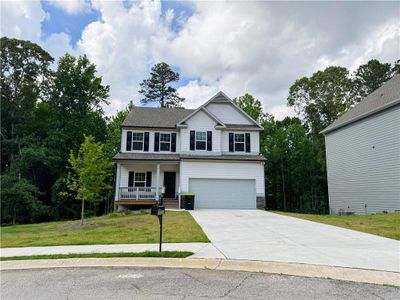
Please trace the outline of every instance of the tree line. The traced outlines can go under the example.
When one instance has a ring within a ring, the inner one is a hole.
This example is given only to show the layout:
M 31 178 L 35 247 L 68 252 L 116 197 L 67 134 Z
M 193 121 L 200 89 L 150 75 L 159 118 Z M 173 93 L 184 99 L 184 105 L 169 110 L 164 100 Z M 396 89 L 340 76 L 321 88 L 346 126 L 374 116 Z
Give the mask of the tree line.
M 32 42 L 1 37 L 1 56 L 1 224 L 10 224 L 75 219 L 85 216 L 106 214 L 112 210 L 115 178 L 115 167 L 112 158 L 120 149 L 120 126 L 133 104 L 111 117 L 106 117 L 103 107 L 108 104 L 109 88 L 97 74 L 96 67 L 85 55 L 77 57 L 65 53 L 56 63 L 47 51 Z M 360 66 L 354 74 L 341 67 L 331 67 L 296 81 L 289 90 L 288 105 L 297 109 L 298 117 L 277 121 L 270 115 L 263 112 L 261 102 L 248 94 L 234 99 L 241 107 L 264 126 L 261 141 L 261 150 L 267 159 L 265 167 L 267 192 L 270 196 L 269 206 L 277 209 L 308 212 L 327 212 L 327 192 L 324 141 L 319 131 L 329 124 L 348 108 L 399 71 L 399 63 L 390 64 L 372 60 L 365 65 Z M 163 107 L 181 107 L 185 101 L 169 83 L 179 80 L 179 74 L 175 72 L 164 62 L 153 66 L 149 79 L 142 81 L 140 92 L 143 96 L 142 103 L 156 102 Z

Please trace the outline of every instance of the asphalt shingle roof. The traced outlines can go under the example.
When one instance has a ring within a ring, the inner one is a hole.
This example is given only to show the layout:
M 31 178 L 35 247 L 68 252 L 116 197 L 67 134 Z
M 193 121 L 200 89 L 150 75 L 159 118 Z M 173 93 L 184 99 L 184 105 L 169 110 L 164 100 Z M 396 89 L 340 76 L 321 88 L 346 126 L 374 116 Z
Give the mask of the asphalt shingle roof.
M 195 110 L 191 109 L 162 108 L 139 107 L 132 108 L 127 117 L 122 124 L 122 126 L 130 127 L 159 128 L 176 128 L 176 124 L 187 116 Z
M 396 74 L 394 77 L 389 80 L 379 88 L 366 97 L 358 104 L 351 108 L 334 122 L 322 131 L 320 132 L 325 134 L 357 121 L 361 119 L 383 110 L 387 108 L 400 103 L 400 74 Z

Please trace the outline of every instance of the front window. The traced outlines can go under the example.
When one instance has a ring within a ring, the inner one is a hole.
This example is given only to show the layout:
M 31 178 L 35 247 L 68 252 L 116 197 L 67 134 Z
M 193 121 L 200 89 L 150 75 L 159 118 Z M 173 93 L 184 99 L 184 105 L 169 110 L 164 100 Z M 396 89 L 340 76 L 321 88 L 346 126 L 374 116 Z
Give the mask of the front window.
M 143 143 L 144 137 L 143 139 L 144 134 L 142 133 L 137 132 L 133 132 L 132 135 L 132 150 L 143 150 Z
M 170 151 L 171 147 L 171 134 L 169 133 L 161 133 L 160 136 L 160 151 Z
M 235 134 L 234 137 L 234 151 L 240 152 L 244 152 L 245 148 L 245 135 L 241 133 L 242 134 Z
M 137 187 L 145 187 L 146 185 L 146 173 L 135 172 L 134 177 L 134 186 Z
M 206 150 L 207 133 L 204 131 L 196 131 L 195 136 L 195 140 L 196 150 Z

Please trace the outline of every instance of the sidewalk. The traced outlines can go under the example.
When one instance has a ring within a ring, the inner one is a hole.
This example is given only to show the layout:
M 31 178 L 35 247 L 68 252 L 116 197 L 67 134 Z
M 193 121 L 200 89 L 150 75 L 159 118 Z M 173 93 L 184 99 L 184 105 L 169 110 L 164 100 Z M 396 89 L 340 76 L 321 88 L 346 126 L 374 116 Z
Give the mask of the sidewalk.
M 102 253 L 129 252 L 159 251 L 159 244 L 111 244 L 109 245 L 78 245 L 35 247 L 5 248 L 0 248 L 0 257 L 22 256 L 43 255 L 61 254 Z M 189 251 L 195 253 L 192 257 L 195 258 L 226 258 L 210 243 L 162 243 L 162 251 Z

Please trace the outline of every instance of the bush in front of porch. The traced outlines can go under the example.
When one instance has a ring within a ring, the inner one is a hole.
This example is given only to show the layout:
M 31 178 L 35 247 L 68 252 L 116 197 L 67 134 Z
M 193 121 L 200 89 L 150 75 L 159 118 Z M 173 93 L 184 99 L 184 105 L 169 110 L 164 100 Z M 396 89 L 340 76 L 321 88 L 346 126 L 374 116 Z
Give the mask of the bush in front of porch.
M 159 235 L 159 227 L 158 218 L 149 214 L 149 212 L 139 212 L 130 214 L 118 215 L 112 214 L 107 216 L 88 218 L 84 226 L 80 226 L 80 221 L 54 222 L 35 224 L 2 227 L 1 234 L 1 247 L 55 246 L 58 245 L 83 245 L 106 244 L 125 244 L 158 243 Z M 192 217 L 189 212 L 183 211 L 167 211 L 164 217 L 163 234 L 163 242 L 168 243 L 193 242 L 210 242 L 201 228 Z

